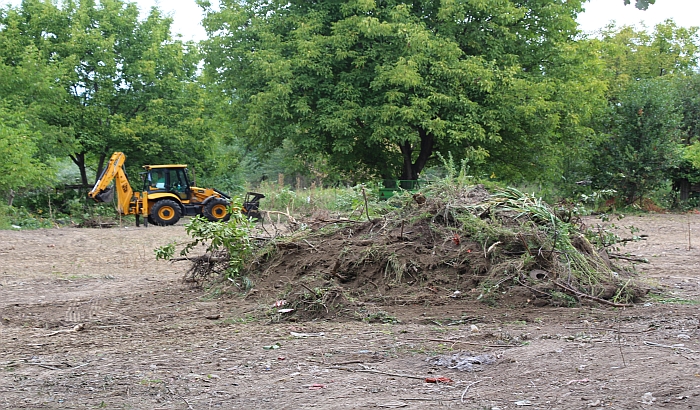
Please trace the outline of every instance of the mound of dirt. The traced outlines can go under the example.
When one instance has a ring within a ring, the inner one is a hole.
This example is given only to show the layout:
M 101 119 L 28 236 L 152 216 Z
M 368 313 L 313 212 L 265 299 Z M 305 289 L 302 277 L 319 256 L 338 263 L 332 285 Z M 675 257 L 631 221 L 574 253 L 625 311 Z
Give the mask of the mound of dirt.
M 276 309 L 284 307 L 282 318 L 306 319 L 335 315 L 373 320 L 387 320 L 377 316 L 375 306 L 418 304 L 435 306 L 452 303 L 460 299 L 479 300 L 489 304 L 497 304 L 507 300 L 509 305 L 571 306 L 586 302 L 623 306 L 640 300 L 646 291 L 634 281 L 631 273 L 612 265 L 604 250 L 598 251 L 577 224 L 558 218 L 551 207 L 535 197 L 512 189 L 492 195 L 482 185 L 462 188 L 439 185 L 417 198 L 408 194 L 392 199 L 384 216 L 367 222 L 351 221 L 308 221 L 307 228 L 282 239 L 270 241 L 258 254 L 245 273 L 256 285 L 248 296 Z

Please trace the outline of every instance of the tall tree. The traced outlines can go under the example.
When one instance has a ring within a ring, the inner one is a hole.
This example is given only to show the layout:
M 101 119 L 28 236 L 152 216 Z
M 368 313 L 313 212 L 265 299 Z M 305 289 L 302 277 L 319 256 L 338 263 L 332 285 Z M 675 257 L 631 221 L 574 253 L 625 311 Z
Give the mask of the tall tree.
M 680 201 L 684 202 L 689 199 L 694 186 L 700 183 L 700 74 L 695 73 L 690 75 L 680 77 L 676 80 L 677 92 L 682 118 L 680 128 L 681 144 L 683 152 L 683 160 L 672 170 L 673 186 L 678 192 Z
M 680 151 L 670 149 L 670 144 L 681 144 L 687 148 L 696 141 L 695 113 L 697 109 L 695 94 L 697 90 L 696 70 L 698 63 L 700 40 L 697 27 L 678 27 L 671 19 L 655 26 L 653 31 L 637 30 L 628 26 L 619 27 L 610 26 L 603 30 L 600 42 L 601 59 L 606 65 L 604 78 L 608 86 L 608 97 L 611 107 L 616 107 L 614 117 L 618 123 L 626 118 L 629 127 L 634 127 L 643 119 L 633 115 L 621 116 L 619 104 L 629 104 L 631 96 L 636 95 L 637 104 L 641 104 L 639 96 L 643 90 L 668 94 L 664 96 L 647 96 L 649 103 L 661 101 L 671 107 L 679 106 L 679 110 L 673 114 L 662 109 L 663 117 L 674 118 L 680 114 L 679 130 L 666 128 L 667 135 L 645 136 L 659 141 L 646 145 L 628 145 L 639 150 L 638 156 L 664 152 L 665 158 L 658 159 L 660 166 L 648 170 L 645 179 L 656 184 L 673 178 L 675 188 L 679 191 L 681 200 L 688 199 L 691 183 L 700 182 L 700 173 L 689 160 L 679 158 Z M 618 176 L 623 175 L 627 178 L 642 171 L 645 165 L 627 161 L 619 161 L 613 156 L 605 158 L 616 161 L 616 165 L 629 167 L 624 173 L 621 168 Z M 596 163 L 597 172 L 606 173 L 595 177 L 596 182 L 604 186 L 612 179 L 622 184 L 623 179 L 615 178 L 615 173 L 610 174 L 610 167 Z M 603 121 L 598 129 L 602 136 L 610 134 L 612 121 Z M 631 188 L 640 184 L 624 182 L 623 192 L 627 192 L 626 201 L 637 199 L 630 197 Z M 631 133 L 625 133 L 626 137 L 612 135 L 619 142 L 621 138 L 629 140 Z M 642 118 L 648 123 L 652 118 L 647 115 Z M 646 188 L 638 192 L 649 192 Z M 669 150 L 659 151 L 660 147 Z M 616 143 L 606 142 L 608 146 Z
M 61 87 L 65 96 L 51 104 L 42 104 L 38 111 L 41 119 L 48 128 L 44 134 L 44 145 L 55 153 L 69 156 L 78 167 L 83 185 L 89 183 L 87 168 L 90 163 L 98 163 L 98 171 L 112 150 L 124 150 L 135 159 L 157 158 L 168 151 L 170 160 L 177 160 L 193 153 L 180 151 L 184 147 L 195 147 L 202 137 L 183 130 L 183 123 L 194 122 L 201 113 L 201 96 L 197 87 L 193 87 L 200 57 L 194 44 L 185 44 L 173 38 L 170 31 L 171 20 L 154 7 L 147 18 L 141 22 L 136 4 L 119 0 L 66 0 L 59 4 L 50 1 L 24 0 L 18 8 L 9 7 L 3 10 L 0 37 L 11 34 L 19 37 L 24 47 L 32 46 L 37 49 L 43 64 L 60 67 L 61 71 L 54 77 L 53 87 Z M 173 129 L 180 131 L 172 138 Z M 187 110 L 179 109 L 195 106 Z
M 596 164 L 598 171 L 595 182 L 598 187 L 616 189 L 628 205 L 640 201 L 653 190 L 660 187 L 668 179 L 669 173 L 681 160 L 680 141 L 680 129 L 682 119 L 671 79 L 659 78 L 648 80 L 640 80 L 630 85 L 615 103 L 611 104 L 611 113 L 605 127 L 608 137 L 599 146 L 599 154 Z
M 652 32 L 643 29 L 637 30 L 630 26 L 617 27 L 613 25 L 608 26 L 602 31 L 600 41 L 601 58 L 606 66 L 605 79 L 608 84 L 609 98 L 613 98 L 616 94 L 621 92 L 632 82 L 642 79 L 650 79 L 666 75 L 681 75 L 693 73 L 698 65 L 700 39 L 698 35 L 698 27 L 680 27 L 672 20 L 667 20 L 655 26 Z
M 51 181 L 52 175 L 47 171 L 48 167 L 36 157 L 37 150 L 31 129 L 27 124 L 24 115 L 7 108 L 8 104 L 0 101 L 0 196 L 7 198 L 11 206 L 14 192 L 20 189 L 36 187 Z
M 297 0 L 289 1 L 224 0 L 216 10 L 206 1 L 199 1 L 208 14 L 203 23 L 211 38 L 205 42 L 207 71 L 231 100 L 231 114 L 237 116 L 240 134 L 252 146 L 270 149 L 289 139 L 301 153 L 326 153 L 334 165 L 343 170 L 364 168 L 386 177 L 416 179 L 436 151 L 451 152 L 457 157 L 486 158 L 489 148 L 501 143 L 509 153 L 502 160 L 518 160 L 518 140 L 548 146 L 560 137 L 562 121 L 580 127 L 562 97 L 584 88 L 579 82 L 583 66 L 574 74 L 556 67 L 566 53 L 571 53 L 577 28 L 575 18 L 583 2 L 493 0 L 436 2 L 432 1 L 383 1 L 365 0 L 308 2 Z M 578 65 L 577 57 L 567 62 Z

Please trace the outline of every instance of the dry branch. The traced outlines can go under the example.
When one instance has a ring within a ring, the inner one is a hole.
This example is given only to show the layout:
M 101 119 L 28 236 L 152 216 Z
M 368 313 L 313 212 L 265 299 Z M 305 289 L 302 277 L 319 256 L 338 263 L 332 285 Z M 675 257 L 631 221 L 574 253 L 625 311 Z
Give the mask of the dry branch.
M 623 255 L 619 254 L 610 253 L 607 255 L 611 258 L 626 260 L 636 262 L 645 263 L 649 263 L 649 260 L 645 258 L 637 258 Z
M 428 339 L 412 338 L 408 338 L 404 340 L 417 341 L 427 341 L 443 343 L 449 343 L 458 344 L 456 343 L 478 346 L 496 348 L 518 347 L 518 345 L 502 345 L 500 344 L 496 345 L 492 345 L 474 342 L 462 341 L 458 340 L 438 339 Z
M 577 290 L 571 288 L 556 281 L 552 281 L 553 284 L 563 289 L 564 290 L 574 294 L 574 295 L 596 301 L 597 302 L 605 304 L 616 307 L 632 307 L 632 304 L 626 304 L 616 303 L 590 295 L 584 293 Z
M 692 353 L 696 353 L 697 352 L 693 350 L 679 345 L 666 345 L 658 343 L 646 341 L 643 341 L 644 345 L 655 347 L 667 348 L 677 350 L 683 350 L 688 351 Z
M 296 219 L 288 212 L 274 211 L 264 211 L 269 215 L 274 215 L 274 214 L 283 216 L 287 217 L 290 223 L 294 225 L 298 224 L 297 223 Z
M 43 336 L 47 337 L 52 336 L 63 333 L 73 333 L 78 332 L 84 330 L 85 326 L 85 324 L 81 323 L 76 325 L 71 329 L 61 330 L 55 331 L 46 335 Z
M 348 371 L 353 372 L 362 372 L 380 374 L 389 376 L 394 377 L 399 377 L 416 379 L 425 380 L 427 377 L 410 375 L 396 373 L 386 372 L 378 370 L 370 369 L 353 369 L 345 367 L 333 366 L 329 368 Z
M 470 387 L 483 381 L 484 380 L 479 380 L 474 382 L 473 382 L 466 386 L 465 390 L 464 391 L 461 396 L 460 400 L 463 404 L 464 401 L 464 398 Z

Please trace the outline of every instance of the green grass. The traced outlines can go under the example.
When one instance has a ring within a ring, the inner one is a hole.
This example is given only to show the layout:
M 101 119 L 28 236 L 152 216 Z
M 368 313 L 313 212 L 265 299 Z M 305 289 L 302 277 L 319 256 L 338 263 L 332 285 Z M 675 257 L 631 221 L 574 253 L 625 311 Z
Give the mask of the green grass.
M 700 304 L 700 300 L 682 298 L 666 295 L 651 295 L 650 300 L 657 303 L 664 304 L 689 305 L 696 305 Z

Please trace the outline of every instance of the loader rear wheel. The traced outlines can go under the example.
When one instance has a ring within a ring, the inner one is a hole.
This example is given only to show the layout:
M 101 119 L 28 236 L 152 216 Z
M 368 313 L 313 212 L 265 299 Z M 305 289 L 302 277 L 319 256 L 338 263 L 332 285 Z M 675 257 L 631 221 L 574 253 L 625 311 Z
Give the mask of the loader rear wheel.
M 177 223 L 181 217 L 181 210 L 179 205 L 173 200 L 164 199 L 155 203 L 151 209 L 150 216 L 154 224 L 162 226 L 173 225 Z
M 231 215 L 228 208 L 229 204 L 228 202 L 220 198 L 216 198 L 209 201 L 203 208 L 202 213 L 209 221 L 215 222 L 222 221 L 224 222 L 229 220 Z

